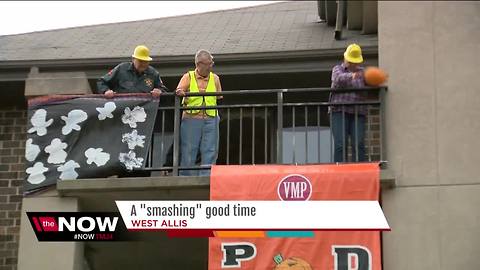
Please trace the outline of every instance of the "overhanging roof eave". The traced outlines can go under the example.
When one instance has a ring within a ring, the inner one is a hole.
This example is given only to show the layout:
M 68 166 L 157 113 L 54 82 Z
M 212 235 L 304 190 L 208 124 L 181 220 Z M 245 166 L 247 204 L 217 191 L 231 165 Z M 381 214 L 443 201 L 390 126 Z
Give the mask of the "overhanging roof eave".
M 236 65 L 243 65 L 270 64 L 267 66 L 275 66 L 279 61 L 285 63 L 304 63 L 310 63 L 306 67 L 312 67 L 313 62 L 327 62 L 329 63 L 342 60 L 343 54 L 343 49 L 318 49 L 316 50 L 288 51 L 256 52 L 250 53 L 214 54 L 215 61 L 219 66 L 223 65 L 228 66 L 230 71 Z M 70 71 L 86 71 L 99 69 L 103 70 L 108 66 L 114 66 L 120 62 L 129 61 L 131 57 L 119 57 L 115 58 L 66 59 L 40 60 L 0 61 L 0 71 L 3 71 L 0 81 L 17 81 L 22 78 L 26 78 L 31 67 L 38 67 L 40 71 L 45 70 L 53 70 L 58 71 L 63 69 Z M 166 70 L 170 69 L 176 70 L 185 66 L 191 66 L 193 63 L 193 55 L 174 55 L 170 56 L 152 56 L 154 59 L 151 64 L 156 67 Z M 363 46 L 363 53 L 366 58 L 374 59 L 378 59 L 378 46 Z
M 333 57 L 337 58 L 343 55 L 343 49 L 318 49 L 316 50 L 290 51 L 254 52 L 250 53 L 214 54 L 214 56 L 217 62 L 220 61 L 240 61 L 245 60 L 249 61 L 258 60 L 270 60 L 298 58 L 313 57 L 311 56 L 328 58 Z M 22 68 L 34 66 L 40 67 L 81 66 L 101 66 L 115 64 L 125 61 L 129 61 L 131 57 L 115 57 L 113 58 L 96 58 L 74 59 L 60 59 L 26 60 L 0 61 L 0 69 L 7 68 Z M 168 56 L 151 56 L 155 59 L 152 62 L 153 65 L 158 65 L 175 63 L 192 62 L 193 55 L 170 55 Z M 362 47 L 363 54 L 370 55 L 378 55 L 378 46 Z

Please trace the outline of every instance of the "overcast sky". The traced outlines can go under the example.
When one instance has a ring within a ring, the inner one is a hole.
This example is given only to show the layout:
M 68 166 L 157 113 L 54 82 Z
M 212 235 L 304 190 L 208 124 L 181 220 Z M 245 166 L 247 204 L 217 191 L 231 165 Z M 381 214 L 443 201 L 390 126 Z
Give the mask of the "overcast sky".
M 228 9 L 272 3 L 277 1 L 0 1 L 0 35 L 7 35 L 62 28 L 106 23 L 130 21 L 189 14 L 218 10 Z

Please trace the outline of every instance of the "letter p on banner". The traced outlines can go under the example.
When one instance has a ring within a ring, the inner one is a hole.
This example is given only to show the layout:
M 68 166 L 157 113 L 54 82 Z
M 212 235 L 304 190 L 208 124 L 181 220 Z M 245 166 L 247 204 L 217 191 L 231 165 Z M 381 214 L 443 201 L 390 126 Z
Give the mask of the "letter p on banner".
M 247 261 L 253 259 L 256 255 L 256 248 L 254 244 L 246 242 L 240 242 L 238 243 L 222 243 L 221 247 L 223 252 L 222 268 L 241 268 L 241 261 Z

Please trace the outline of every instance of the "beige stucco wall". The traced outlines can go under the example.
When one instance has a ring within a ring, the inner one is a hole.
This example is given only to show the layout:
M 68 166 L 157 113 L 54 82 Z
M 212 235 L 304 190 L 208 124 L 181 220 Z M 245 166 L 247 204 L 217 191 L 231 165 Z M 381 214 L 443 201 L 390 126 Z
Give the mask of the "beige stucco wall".
M 26 214 L 26 212 L 75 212 L 79 211 L 78 198 L 71 198 L 59 197 L 55 190 L 51 190 L 34 196 L 23 198 L 21 218 L 20 238 L 18 258 L 18 270 L 44 269 L 55 270 L 66 270 L 64 269 L 80 270 L 84 270 L 83 246 L 83 242 L 39 242 L 36 237 Z
M 387 155 L 389 166 L 395 174 L 397 186 L 394 190 L 383 190 L 383 206 L 392 231 L 384 234 L 384 267 L 389 270 L 440 269 L 480 269 L 480 262 L 477 258 L 480 251 L 480 203 L 480 143 L 478 139 L 480 128 L 480 2 L 468 2 L 422 1 L 412 2 L 380 1 L 378 6 L 379 18 L 379 65 L 389 73 L 389 91 L 386 97 L 386 142 L 388 146 Z

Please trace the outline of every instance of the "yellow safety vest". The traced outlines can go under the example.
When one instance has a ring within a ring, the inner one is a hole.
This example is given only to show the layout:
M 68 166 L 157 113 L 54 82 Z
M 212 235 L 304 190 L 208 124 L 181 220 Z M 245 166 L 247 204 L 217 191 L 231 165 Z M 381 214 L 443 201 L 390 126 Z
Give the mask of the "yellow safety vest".
M 187 107 L 198 106 L 202 106 L 204 102 L 206 106 L 217 106 L 217 96 L 189 96 L 186 103 Z M 189 71 L 190 79 L 190 84 L 189 91 L 192 93 L 198 93 L 199 90 L 195 75 L 195 71 Z M 214 76 L 212 72 L 210 72 L 208 83 L 206 88 L 206 92 L 216 92 L 216 88 L 215 83 Z M 218 115 L 217 109 L 207 109 L 206 112 L 207 115 L 213 117 Z M 192 114 L 196 114 L 200 112 L 200 110 L 187 110 L 187 113 Z

